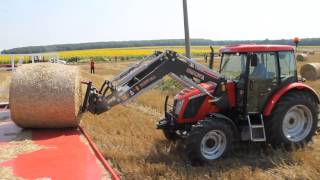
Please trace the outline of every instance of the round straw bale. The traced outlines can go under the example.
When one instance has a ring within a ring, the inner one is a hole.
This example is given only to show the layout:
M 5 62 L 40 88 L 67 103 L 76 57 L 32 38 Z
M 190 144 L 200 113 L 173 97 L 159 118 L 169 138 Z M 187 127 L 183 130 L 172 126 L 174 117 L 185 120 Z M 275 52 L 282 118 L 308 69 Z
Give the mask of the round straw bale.
M 307 54 L 302 54 L 304 53 L 300 54 L 297 54 L 296 56 L 296 60 L 299 61 L 306 61 L 308 58 Z
M 21 127 L 28 128 L 54 128 L 77 127 L 80 121 L 79 112 L 79 108 L 81 104 L 81 95 L 79 71 L 78 68 L 60 64 L 43 63 L 39 64 L 29 64 L 23 65 L 16 70 L 13 74 L 10 87 L 9 99 L 12 119 L 15 123 Z
M 314 50 L 310 50 L 308 53 L 308 54 L 313 55 L 315 54 L 315 51 Z
M 320 78 L 320 63 L 308 63 L 304 65 L 303 65 L 300 70 L 300 73 L 302 77 L 308 80 L 315 80 L 319 78 Z

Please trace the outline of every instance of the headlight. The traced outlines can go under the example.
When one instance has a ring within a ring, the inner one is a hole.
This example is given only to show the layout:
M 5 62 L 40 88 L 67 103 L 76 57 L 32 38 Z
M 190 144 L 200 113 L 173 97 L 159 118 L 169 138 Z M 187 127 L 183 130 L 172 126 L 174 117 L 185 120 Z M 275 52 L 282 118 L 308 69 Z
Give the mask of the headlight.
M 184 101 L 185 100 L 177 100 L 175 107 L 175 114 L 179 114 L 180 111 L 183 105 Z

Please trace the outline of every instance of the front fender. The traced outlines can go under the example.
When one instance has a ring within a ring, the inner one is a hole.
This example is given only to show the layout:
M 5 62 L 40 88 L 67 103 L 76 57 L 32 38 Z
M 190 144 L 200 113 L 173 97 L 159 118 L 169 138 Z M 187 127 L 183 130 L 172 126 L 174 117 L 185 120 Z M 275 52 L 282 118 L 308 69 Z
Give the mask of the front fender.
M 263 110 L 263 115 L 265 116 L 269 116 L 271 113 L 274 107 L 281 97 L 282 96 L 288 92 L 293 90 L 297 90 L 304 91 L 307 93 L 311 93 L 316 99 L 319 104 L 320 102 L 319 97 L 317 93 L 314 89 L 307 85 L 299 82 L 295 82 L 287 85 L 279 89 L 268 101 Z
M 232 129 L 236 138 L 240 138 L 239 131 L 237 126 L 233 120 L 232 120 L 228 117 L 220 113 L 209 113 L 208 117 L 212 118 L 212 119 L 216 118 L 218 119 L 222 119 L 231 126 Z

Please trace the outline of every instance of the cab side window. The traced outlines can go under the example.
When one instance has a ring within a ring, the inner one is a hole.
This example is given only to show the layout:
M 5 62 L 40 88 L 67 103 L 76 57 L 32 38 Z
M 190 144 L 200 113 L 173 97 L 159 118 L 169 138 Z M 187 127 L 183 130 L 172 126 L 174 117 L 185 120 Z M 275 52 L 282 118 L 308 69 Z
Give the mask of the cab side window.
M 296 78 L 296 65 L 293 52 L 288 51 L 278 52 L 279 57 L 280 73 L 280 77 L 282 82 L 287 80 L 289 79 Z
M 277 82 L 277 63 L 276 53 L 272 52 L 268 53 L 257 53 L 257 66 L 253 67 L 251 66 L 249 70 L 250 76 L 251 78 L 249 79 L 269 79 L 275 82 Z

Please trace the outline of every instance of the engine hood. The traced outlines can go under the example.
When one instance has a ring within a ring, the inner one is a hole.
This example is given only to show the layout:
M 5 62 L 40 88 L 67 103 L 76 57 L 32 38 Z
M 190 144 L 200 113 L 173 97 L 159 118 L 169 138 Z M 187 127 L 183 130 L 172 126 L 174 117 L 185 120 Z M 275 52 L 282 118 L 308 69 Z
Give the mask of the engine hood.
M 189 87 L 191 88 L 186 88 L 179 92 L 175 97 L 175 99 L 182 99 L 191 98 L 197 96 L 203 95 L 206 93 L 204 93 L 198 89 L 193 87 Z M 200 83 L 199 85 L 208 91 L 209 93 L 214 94 L 215 89 L 216 85 L 216 83 L 210 82 L 206 83 Z

